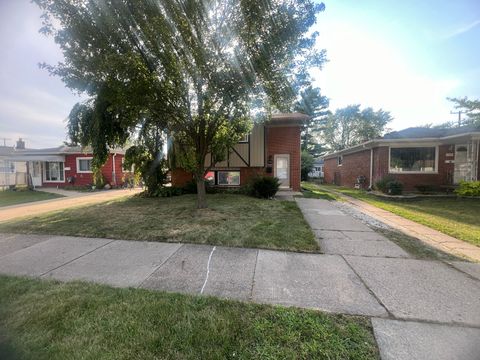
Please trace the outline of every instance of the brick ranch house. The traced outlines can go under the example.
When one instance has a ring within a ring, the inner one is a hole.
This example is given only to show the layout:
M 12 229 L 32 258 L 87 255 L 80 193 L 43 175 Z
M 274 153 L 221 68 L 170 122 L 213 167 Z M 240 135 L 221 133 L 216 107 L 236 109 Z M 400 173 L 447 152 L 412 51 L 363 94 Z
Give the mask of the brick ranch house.
M 26 149 L 24 143 L 21 139 L 17 142 L 17 146 L 11 151 L 6 159 L 11 163 L 15 164 L 14 168 L 23 167 L 28 184 L 34 187 L 64 187 L 70 185 L 83 186 L 93 184 L 92 160 L 93 156 L 91 149 L 77 146 L 72 147 L 68 146 L 61 146 L 53 148 L 37 149 Z M 111 151 L 106 162 L 103 166 L 101 170 L 106 182 L 113 186 L 119 186 L 123 184 L 124 177 L 128 172 L 123 169 L 123 162 L 125 151 L 122 149 L 116 149 Z
M 289 189 L 300 192 L 301 152 L 300 134 L 302 124 L 309 116 L 299 113 L 291 113 L 289 114 L 278 114 L 272 115 L 271 119 L 263 124 L 255 124 L 250 134 L 232 148 L 226 155 L 226 160 L 212 165 L 211 155 L 207 155 L 205 159 L 205 167 L 207 171 L 205 177 L 213 186 L 224 187 L 237 187 L 246 184 L 251 177 L 257 175 L 275 176 L 280 179 L 282 189 Z M 176 168 L 171 171 L 172 186 L 183 186 L 194 178 L 192 174 L 180 168 Z
M 448 129 L 422 128 L 410 128 L 400 131 L 390 133 L 381 138 L 365 142 L 359 145 L 326 155 L 324 169 L 325 175 L 324 182 L 353 188 L 361 175 L 365 180 L 363 187 L 371 187 L 386 174 L 391 175 L 403 183 L 405 191 L 413 191 L 417 185 L 427 185 L 437 189 L 447 188 L 455 185 L 462 181 L 474 181 L 480 178 L 480 127 L 470 126 Z

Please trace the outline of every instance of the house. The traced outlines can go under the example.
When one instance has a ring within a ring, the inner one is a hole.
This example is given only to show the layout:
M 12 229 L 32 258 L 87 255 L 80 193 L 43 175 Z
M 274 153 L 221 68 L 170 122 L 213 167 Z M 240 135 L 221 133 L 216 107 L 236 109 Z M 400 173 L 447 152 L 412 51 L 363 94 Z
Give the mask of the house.
M 53 148 L 35 149 L 26 149 L 24 143 L 20 140 L 16 147 L 7 154 L 4 158 L 4 162 L 17 164 L 14 170 L 18 178 L 20 173 L 25 175 L 28 183 L 34 187 L 63 187 L 69 185 L 83 186 L 94 184 L 92 165 L 93 154 L 91 149 L 78 146 L 61 146 Z M 125 151 L 121 149 L 110 150 L 108 158 L 101 171 L 106 183 L 108 183 L 113 186 L 119 186 L 123 184 L 124 176 L 129 172 L 123 170 L 123 162 Z M 17 185 L 20 183 L 17 182 L 9 185 Z
M 480 147 L 480 127 L 470 126 L 458 127 L 460 128 L 443 129 L 415 127 L 387 134 L 381 138 L 369 141 L 325 156 L 324 173 L 325 182 L 350 187 L 358 186 L 371 187 L 386 174 L 391 175 L 403 183 L 405 191 L 411 191 L 420 185 L 427 185 L 438 189 L 458 184 L 461 180 L 472 181 L 480 179 L 479 151 Z
M 324 163 L 324 159 L 322 158 L 318 158 L 314 160 L 313 166 L 311 172 L 308 173 L 308 177 L 311 178 L 323 178 L 324 176 L 324 169 L 323 171 Z
M 28 185 L 28 179 L 26 173 L 26 164 L 23 162 L 18 162 L 11 159 L 11 155 L 15 152 L 15 147 L 11 146 L 0 146 L 0 188 L 7 188 L 11 186 L 20 185 Z M 19 139 L 18 145 L 23 143 L 22 139 Z
M 301 156 L 300 143 L 301 126 L 308 116 L 300 113 L 292 113 L 288 114 L 273 114 L 270 120 L 262 124 L 255 124 L 250 134 L 229 150 L 224 161 L 212 164 L 212 157 L 208 154 L 205 159 L 205 166 L 207 170 L 205 178 L 214 186 L 223 187 L 237 187 L 246 184 L 251 177 L 257 175 L 277 176 L 281 183 L 281 188 L 299 191 L 300 187 Z M 180 168 L 172 169 L 171 178 L 173 186 L 183 186 L 193 178 L 192 174 Z

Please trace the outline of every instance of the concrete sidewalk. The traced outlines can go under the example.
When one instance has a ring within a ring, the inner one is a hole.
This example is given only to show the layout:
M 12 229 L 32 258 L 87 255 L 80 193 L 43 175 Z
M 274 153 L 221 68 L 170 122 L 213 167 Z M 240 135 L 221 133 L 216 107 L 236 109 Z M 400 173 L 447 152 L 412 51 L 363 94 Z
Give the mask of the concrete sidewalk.
M 0 222 L 11 220 L 28 216 L 40 215 L 48 212 L 71 208 L 71 207 L 87 205 L 108 201 L 127 196 L 131 196 L 143 190 L 139 189 L 120 189 L 118 190 L 112 190 L 86 193 L 74 192 L 67 197 L 21 204 L 10 206 L 0 208 Z
M 429 245 L 441 250 L 458 256 L 465 257 L 480 263 L 480 247 L 465 242 L 426 226 L 410 220 L 357 199 L 351 197 L 341 193 L 334 192 L 343 198 L 360 211 L 377 220 L 391 227 L 401 231 L 408 235 L 412 236 Z
M 387 246 L 388 257 L 374 255 L 308 254 L 276 251 L 168 243 L 146 242 L 54 236 L 2 234 L 0 238 L 0 273 L 62 280 L 82 280 L 122 287 L 139 287 L 157 290 L 218 296 L 224 298 L 310 308 L 329 312 L 369 316 L 373 318 L 374 331 L 384 359 L 478 359 L 480 349 L 480 265 L 466 263 L 446 264 L 441 262 L 410 259 Z M 322 238 L 329 241 L 368 243 L 373 242 L 383 243 L 384 239 L 372 238 L 375 234 L 349 218 L 351 230 L 350 239 Z M 309 203 L 306 198 L 301 205 L 307 216 L 316 219 L 312 214 L 314 209 L 326 213 L 341 224 L 343 215 L 332 213 L 328 203 Z M 344 234 L 350 230 L 337 230 Z M 347 245 L 346 252 L 353 253 Z M 336 252 L 342 252 L 341 247 L 337 247 Z

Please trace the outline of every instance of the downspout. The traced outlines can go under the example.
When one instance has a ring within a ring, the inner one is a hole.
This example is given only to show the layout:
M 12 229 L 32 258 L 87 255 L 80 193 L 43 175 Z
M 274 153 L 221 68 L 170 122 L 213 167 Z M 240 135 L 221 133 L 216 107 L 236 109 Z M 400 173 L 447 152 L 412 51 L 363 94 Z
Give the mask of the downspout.
M 112 176 L 115 187 L 117 184 L 116 176 L 115 165 L 115 159 L 116 153 L 114 153 L 112 157 Z
M 372 190 L 373 184 L 373 148 L 371 148 L 370 151 L 370 170 L 369 185 L 369 189 Z

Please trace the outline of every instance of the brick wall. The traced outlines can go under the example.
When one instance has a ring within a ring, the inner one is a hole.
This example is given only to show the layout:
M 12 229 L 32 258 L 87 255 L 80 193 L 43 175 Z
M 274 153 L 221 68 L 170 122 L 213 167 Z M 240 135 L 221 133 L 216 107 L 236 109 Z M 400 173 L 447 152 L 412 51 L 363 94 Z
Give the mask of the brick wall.
M 290 154 L 290 186 L 295 191 L 300 191 L 301 167 L 300 135 L 300 127 L 296 126 L 290 126 L 288 127 L 267 127 L 266 132 L 267 150 L 266 148 L 267 160 L 274 160 L 274 154 Z M 273 176 L 273 168 L 271 173 Z
M 362 175 L 366 177 L 366 187 L 369 183 L 370 169 L 370 150 L 366 150 L 355 153 L 344 155 L 342 166 L 337 166 L 337 158 L 326 159 L 324 168 L 325 174 L 325 182 L 350 187 L 354 187 L 356 177 Z M 438 188 L 443 185 L 450 185 L 453 178 L 454 163 L 445 163 L 446 160 L 454 160 L 453 156 L 447 157 L 445 154 L 455 152 L 449 145 L 439 145 L 438 173 L 432 174 L 390 174 L 404 184 L 404 190 L 409 191 L 416 191 L 415 185 L 431 185 Z M 389 174 L 389 146 L 378 147 L 373 149 L 373 184 L 384 176 Z

